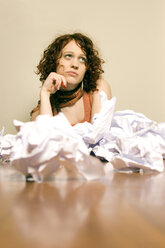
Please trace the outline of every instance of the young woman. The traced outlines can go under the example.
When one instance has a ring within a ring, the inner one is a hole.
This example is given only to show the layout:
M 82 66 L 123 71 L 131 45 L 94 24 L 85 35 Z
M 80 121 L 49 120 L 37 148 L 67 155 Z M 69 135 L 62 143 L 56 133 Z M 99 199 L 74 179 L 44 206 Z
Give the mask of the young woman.
M 67 167 L 74 168 L 88 178 L 96 178 L 102 174 L 102 166 L 94 162 L 89 157 L 89 153 L 96 156 L 102 161 L 107 162 L 118 170 L 131 171 L 149 170 L 161 172 L 164 170 L 165 148 L 165 123 L 158 124 L 154 121 L 150 120 L 142 114 L 129 110 L 114 112 L 115 98 L 108 102 L 104 94 L 98 94 L 104 91 L 108 99 L 111 99 L 111 93 L 109 85 L 102 77 L 103 72 L 102 67 L 103 60 L 99 57 L 98 51 L 94 48 L 92 41 L 87 37 L 79 33 L 67 34 L 59 37 L 52 42 L 44 52 L 43 56 L 37 68 L 42 84 L 39 104 L 32 112 L 31 120 L 35 120 L 38 115 L 48 115 L 53 116 L 62 112 L 72 125 L 86 121 L 90 123 L 94 114 L 100 112 L 94 120 L 94 124 L 82 125 L 77 125 L 72 128 L 66 121 L 61 129 L 61 119 L 65 120 L 62 115 L 54 122 L 54 118 L 47 117 L 43 118 L 40 116 L 39 121 L 27 123 L 15 123 L 22 130 L 13 138 L 6 137 L 5 147 L 0 149 L 0 155 L 3 159 L 3 154 L 12 154 L 12 165 L 24 173 L 34 168 L 34 173 L 38 180 L 44 175 L 52 170 L 56 170 L 61 163 Z M 100 96 L 105 103 L 101 111 Z M 63 130 L 66 124 L 66 131 L 63 136 Z M 40 168 L 42 169 L 37 171 L 40 165 L 45 165 Z M 49 166 L 46 170 L 44 166 Z M 78 139 L 80 135 L 82 139 Z
M 99 57 L 99 53 L 94 47 L 93 43 L 90 38 L 80 33 L 75 33 L 73 34 L 65 34 L 55 39 L 44 52 L 43 56 L 37 68 L 37 74 L 39 74 L 42 85 L 40 93 L 40 100 L 38 106 L 32 111 L 31 116 L 32 122 L 39 115 L 48 114 L 52 116 L 56 115 L 60 111 L 63 113 L 72 125 L 86 121 L 91 122 L 93 115 L 101 110 L 99 91 L 104 91 L 109 99 L 111 98 L 111 92 L 110 87 L 106 81 L 102 77 L 103 70 L 102 67 L 103 60 Z

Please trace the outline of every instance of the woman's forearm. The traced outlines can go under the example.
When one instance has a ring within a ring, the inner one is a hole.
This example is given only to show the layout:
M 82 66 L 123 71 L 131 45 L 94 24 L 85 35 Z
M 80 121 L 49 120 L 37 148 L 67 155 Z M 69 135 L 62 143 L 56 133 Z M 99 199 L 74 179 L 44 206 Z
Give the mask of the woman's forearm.
M 50 93 L 46 92 L 45 91 L 41 89 L 40 96 L 40 113 L 41 115 L 48 114 L 52 116 L 53 116 L 52 110 L 50 102 Z
M 54 72 L 51 72 L 46 79 L 41 89 L 40 96 L 40 113 L 38 113 L 42 115 L 44 114 L 48 114 L 52 116 L 53 116 L 50 100 L 50 94 L 54 94 L 57 91 L 57 89 L 58 91 L 63 83 L 66 88 L 66 81 L 65 77 L 61 75 Z

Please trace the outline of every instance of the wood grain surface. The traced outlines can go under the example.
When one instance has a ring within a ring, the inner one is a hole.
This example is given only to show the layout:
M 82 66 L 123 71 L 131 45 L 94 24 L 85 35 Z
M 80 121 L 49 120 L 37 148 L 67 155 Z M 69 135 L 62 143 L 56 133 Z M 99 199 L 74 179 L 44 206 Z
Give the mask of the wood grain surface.
M 111 248 L 125 247 L 130 248 L 143 248 L 147 247 L 154 248 L 165 248 L 165 173 L 147 173 L 141 174 L 137 173 L 131 174 L 122 173 L 111 171 L 107 176 L 95 181 L 86 181 L 82 178 L 67 172 L 62 168 L 43 183 L 25 182 L 24 176 L 7 166 L 0 166 L 0 248 L 35 248 L 39 247 L 52 248 Z

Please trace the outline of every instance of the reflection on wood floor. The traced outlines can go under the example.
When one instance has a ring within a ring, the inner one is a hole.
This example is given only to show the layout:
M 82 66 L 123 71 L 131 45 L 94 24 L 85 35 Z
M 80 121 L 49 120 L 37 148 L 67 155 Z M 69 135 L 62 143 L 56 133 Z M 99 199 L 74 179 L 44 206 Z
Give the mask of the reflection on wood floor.
M 6 248 L 25 247 L 80 248 L 91 247 L 99 248 L 138 247 L 165 247 L 165 173 L 158 174 L 154 173 L 136 174 L 125 174 L 112 171 L 105 177 L 98 180 L 88 182 L 81 178 L 66 171 L 62 168 L 55 174 L 50 177 L 47 181 L 40 183 L 26 183 L 24 176 L 8 167 L 0 166 L 0 247 Z

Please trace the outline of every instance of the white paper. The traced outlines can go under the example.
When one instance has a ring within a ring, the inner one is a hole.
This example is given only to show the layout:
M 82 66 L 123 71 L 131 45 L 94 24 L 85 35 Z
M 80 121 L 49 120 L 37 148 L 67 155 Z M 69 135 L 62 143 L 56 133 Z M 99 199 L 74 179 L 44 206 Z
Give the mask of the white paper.
M 16 121 L 13 123 L 21 129 L 16 136 L 15 144 L 11 152 L 11 161 L 13 166 L 20 171 L 25 174 L 31 173 L 36 181 L 42 180 L 50 174 L 59 168 L 60 165 L 64 165 L 64 166 L 81 174 L 84 178 L 88 179 L 94 179 L 104 175 L 104 169 L 101 163 L 97 159 L 97 164 L 95 159 L 89 156 L 89 151 L 83 140 L 81 136 L 75 133 L 73 128 L 62 113 L 61 113 L 56 116 L 52 117 L 48 115 L 41 115 L 37 117 L 35 122 L 21 123 Z
M 110 133 L 99 142 L 93 149 L 95 155 L 100 157 L 102 156 L 113 164 L 114 168 L 119 169 L 130 168 L 132 171 L 135 167 L 145 170 L 151 170 L 161 172 L 164 170 L 164 165 L 163 160 L 165 152 L 165 123 L 159 124 L 146 118 L 143 114 L 137 113 L 130 110 L 126 110 L 124 111 L 119 111 L 114 114 L 111 125 Z
M 101 92 L 100 96 L 102 107 L 100 112 L 93 117 L 92 124 L 87 122 L 77 124 L 73 128 L 61 112 L 56 116 L 52 117 L 48 115 L 41 115 L 36 118 L 36 121 L 24 123 L 19 121 L 14 121 L 15 126 L 19 132 L 15 135 L 7 135 L 3 136 L 3 132 L 1 132 L 0 141 L 0 153 L 2 157 L 6 154 L 10 158 L 13 167 L 25 174 L 31 173 L 35 181 L 41 181 L 57 169 L 62 165 L 66 168 L 82 175 L 85 179 L 89 180 L 101 177 L 105 175 L 111 166 L 118 170 L 134 171 L 137 168 L 147 170 L 162 172 L 164 168 L 163 158 L 165 158 L 165 123 L 157 123 L 149 119 L 141 113 L 137 113 L 131 110 L 120 111 L 114 112 L 116 100 L 115 97 L 110 100 L 107 99 L 105 93 Z M 101 163 L 99 159 L 106 160 L 108 169 L 106 169 L 106 164 Z M 91 151 L 98 158 L 90 157 Z

